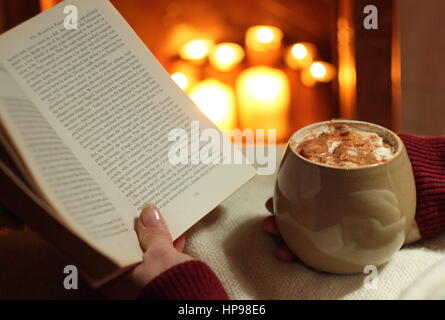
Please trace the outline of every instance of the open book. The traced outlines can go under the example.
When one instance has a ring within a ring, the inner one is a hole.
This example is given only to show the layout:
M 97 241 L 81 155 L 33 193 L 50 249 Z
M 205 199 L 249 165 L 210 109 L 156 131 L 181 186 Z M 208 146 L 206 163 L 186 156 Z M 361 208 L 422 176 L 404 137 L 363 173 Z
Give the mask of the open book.
M 63 2 L 0 36 L 0 135 L 2 143 L 0 169 L 1 201 L 35 230 L 73 259 L 88 281 L 96 287 L 141 260 L 142 254 L 134 229 L 135 219 L 146 202 L 159 206 L 175 239 L 256 174 L 255 170 L 245 161 L 241 164 L 232 164 L 222 151 L 232 149 L 231 157 L 240 156 L 240 152 L 219 130 L 220 148 L 209 163 L 193 161 L 202 149 L 203 142 L 196 148 L 191 148 L 199 133 L 190 123 L 198 123 L 200 129 L 216 128 L 200 111 L 173 81 L 113 6 L 106 0 L 75 0 Z M 65 5 L 75 5 L 78 10 L 78 29 L 64 29 Z M 173 144 L 186 146 L 190 153 L 178 165 L 170 160 Z M 191 133 L 189 138 L 169 142 L 169 134 L 176 129 Z

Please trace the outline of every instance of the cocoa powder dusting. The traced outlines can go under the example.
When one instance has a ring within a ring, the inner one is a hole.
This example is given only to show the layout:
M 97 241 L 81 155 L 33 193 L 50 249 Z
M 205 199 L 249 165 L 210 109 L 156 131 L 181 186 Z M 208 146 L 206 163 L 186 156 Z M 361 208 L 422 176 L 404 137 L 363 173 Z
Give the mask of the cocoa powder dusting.
M 323 132 L 316 136 L 313 135 L 308 137 L 298 146 L 297 151 L 304 157 L 315 162 L 337 166 L 360 166 L 381 163 L 387 160 L 377 158 L 374 151 L 378 148 L 386 148 L 392 155 L 392 149 L 390 145 L 384 142 L 381 137 L 374 133 L 365 132 L 351 127 L 345 124 L 329 124 L 330 130 Z

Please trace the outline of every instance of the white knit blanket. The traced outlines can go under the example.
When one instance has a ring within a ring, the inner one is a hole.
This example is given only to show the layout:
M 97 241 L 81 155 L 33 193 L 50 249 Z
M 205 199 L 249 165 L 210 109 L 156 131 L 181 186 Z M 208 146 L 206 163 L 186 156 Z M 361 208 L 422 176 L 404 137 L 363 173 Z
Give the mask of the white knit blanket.
M 189 230 L 186 252 L 208 263 L 220 278 L 232 299 L 396 299 L 406 292 L 417 278 L 422 277 L 424 272 L 434 264 L 445 257 L 445 233 L 431 240 L 419 242 L 401 249 L 388 264 L 378 270 L 378 277 L 373 288 L 365 288 L 364 282 L 368 274 L 343 276 L 317 272 L 310 269 L 298 262 L 290 263 L 277 260 L 274 255 L 274 239 L 262 230 L 262 219 L 269 215 L 264 205 L 265 201 L 272 195 L 275 176 L 257 176 L 229 198 L 220 206 Z M 442 272 L 435 271 L 445 280 L 445 264 L 442 263 Z M 419 285 L 413 291 L 428 292 L 425 288 L 416 289 Z M 278 149 L 277 158 L 281 157 L 282 149 Z

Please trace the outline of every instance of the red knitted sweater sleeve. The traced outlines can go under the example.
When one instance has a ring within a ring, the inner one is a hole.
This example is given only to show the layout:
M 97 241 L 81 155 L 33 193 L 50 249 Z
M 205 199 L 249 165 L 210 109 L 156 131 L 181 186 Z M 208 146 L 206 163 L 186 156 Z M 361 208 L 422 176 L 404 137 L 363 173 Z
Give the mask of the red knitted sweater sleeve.
M 422 238 L 430 238 L 445 230 L 445 137 L 419 137 L 407 134 L 398 134 L 403 141 L 407 150 L 413 169 L 415 179 L 417 195 L 417 205 L 415 218 Z
M 139 295 L 139 299 L 158 300 L 227 300 L 228 296 L 219 279 L 206 263 L 196 260 L 192 260 L 177 265 L 165 271 L 150 282 L 146 286 Z

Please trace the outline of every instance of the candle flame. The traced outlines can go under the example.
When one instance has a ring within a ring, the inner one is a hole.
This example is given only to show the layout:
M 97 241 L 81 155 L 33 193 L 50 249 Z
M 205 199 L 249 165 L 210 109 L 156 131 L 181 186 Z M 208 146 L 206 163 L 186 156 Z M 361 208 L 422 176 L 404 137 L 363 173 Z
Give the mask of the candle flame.
M 186 43 L 180 48 L 179 53 L 182 58 L 188 60 L 201 60 L 207 57 L 213 45 L 213 41 L 208 39 L 197 39 Z
M 270 27 L 261 27 L 257 32 L 257 34 L 256 35 L 258 40 L 263 43 L 269 43 L 273 41 L 275 37 L 274 33 L 271 29 Z
M 313 77 L 317 79 L 322 79 L 326 76 L 327 72 L 326 67 L 320 62 L 315 62 L 311 65 L 310 70 L 310 71 Z
M 171 75 L 171 77 L 174 81 L 181 89 L 185 90 L 187 89 L 189 85 L 189 81 L 187 77 L 184 73 L 178 72 L 175 73 Z
M 264 52 L 276 50 L 280 48 L 283 35 L 282 31 L 279 28 L 271 26 L 262 25 L 258 26 L 253 26 L 247 29 L 245 39 L 245 41 L 247 48 L 260 52 Z
M 233 43 L 223 43 L 217 45 L 214 50 L 214 51 L 210 57 L 210 61 L 214 67 L 222 71 L 227 71 L 233 68 L 237 64 L 244 58 L 244 51 L 242 47 L 237 44 Z
M 301 69 L 308 69 L 311 65 L 316 55 L 317 50 L 314 44 L 304 42 L 296 43 L 287 48 L 284 59 L 286 64 L 291 68 L 296 70 Z
M 301 72 L 301 79 L 303 83 L 307 86 L 312 87 L 317 82 L 328 82 L 332 80 L 336 75 L 336 68 L 332 64 L 322 61 L 316 61 L 311 64 L 309 68 L 305 69 Z
M 291 49 L 291 54 L 297 59 L 303 59 L 308 55 L 308 51 L 305 45 L 300 43 L 296 43 L 298 44 L 293 45 Z

